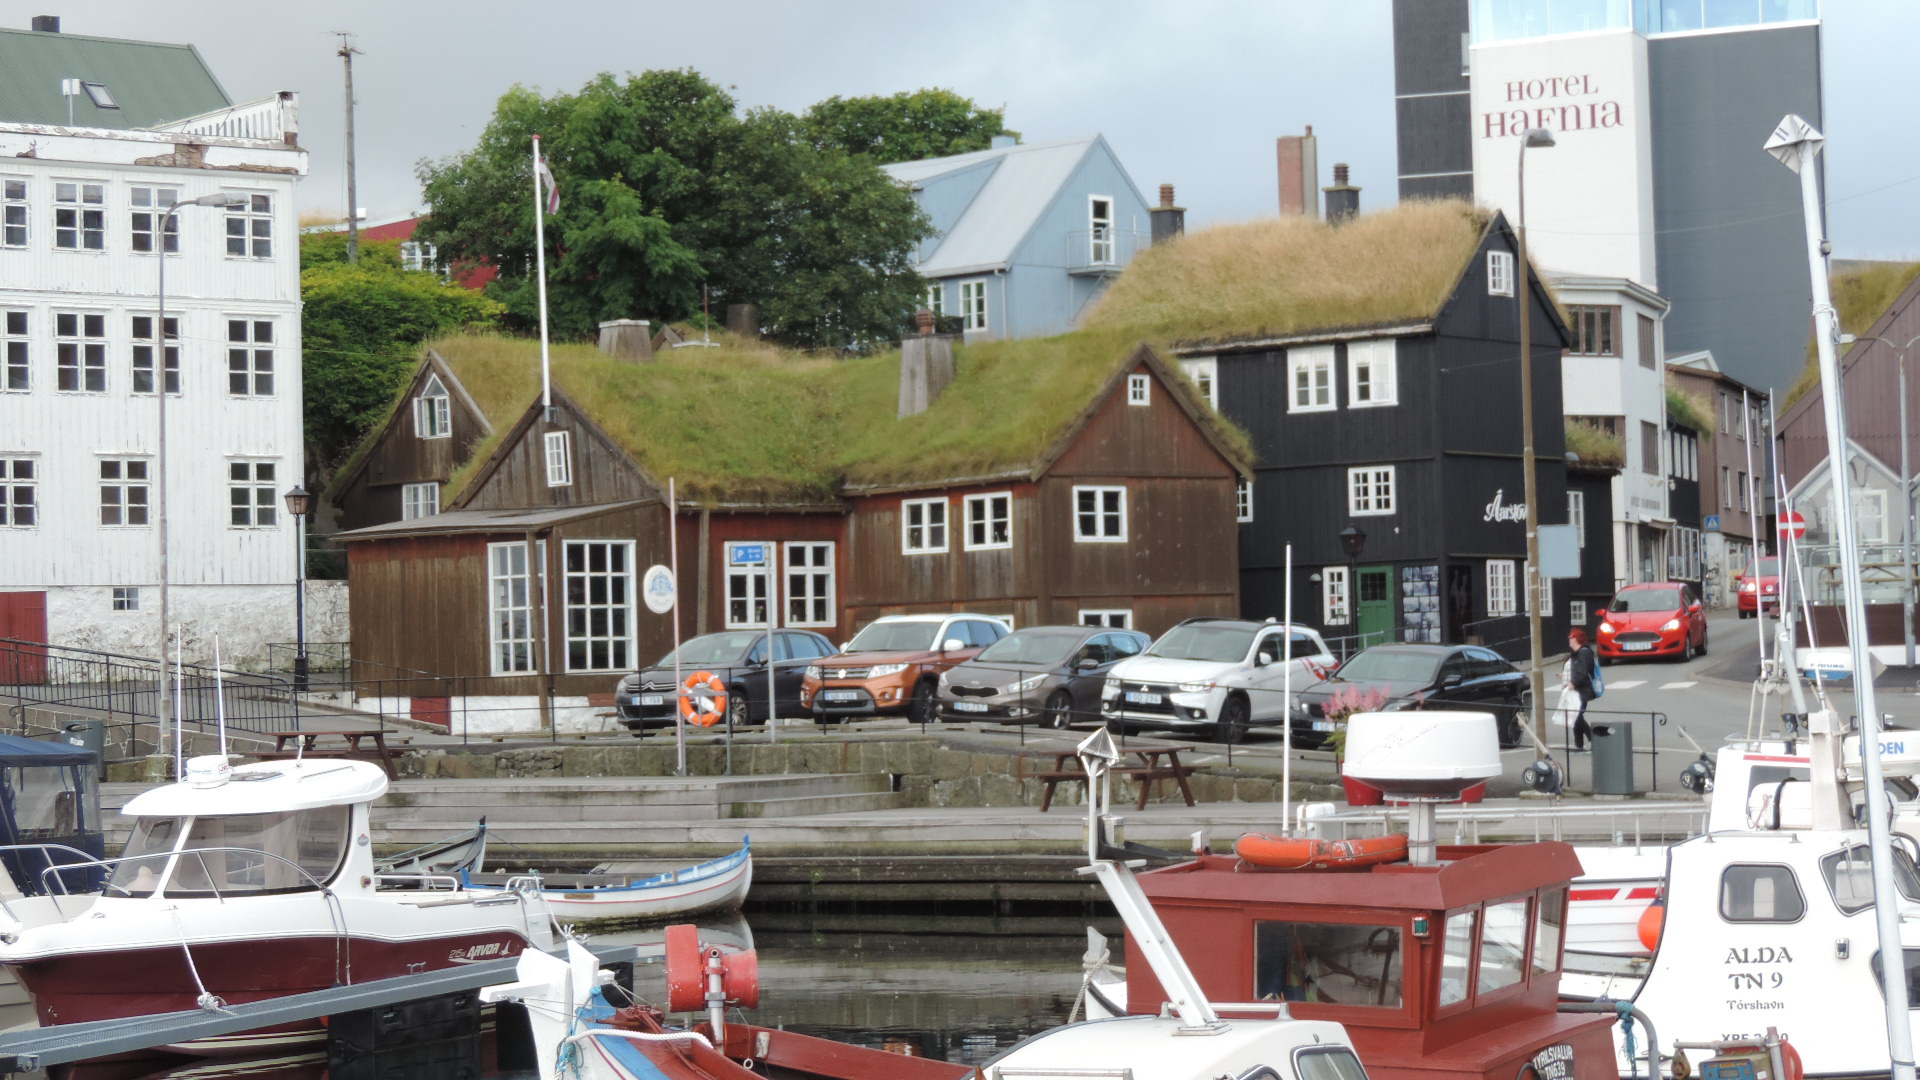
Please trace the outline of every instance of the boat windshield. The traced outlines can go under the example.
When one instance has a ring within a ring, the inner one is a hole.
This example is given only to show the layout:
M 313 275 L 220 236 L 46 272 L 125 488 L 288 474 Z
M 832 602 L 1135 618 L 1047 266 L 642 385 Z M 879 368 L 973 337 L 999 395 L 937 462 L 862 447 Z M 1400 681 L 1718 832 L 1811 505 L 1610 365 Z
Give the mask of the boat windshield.
M 849 653 L 885 651 L 932 651 L 936 648 L 935 636 L 942 624 L 932 621 L 891 622 L 876 621 L 859 632 L 848 645 L 845 651 Z
M 149 896 L 154 893 L 165 866 L 165 855 L 172 850 L 181 828 L 182 820 L 171 818 L 140 817 L 136 819 L 133 830 L 106 886 L 107 892 L 112 895 Z
M 1276 922 L 1257 922 L 1255 930 L 1255 994 L 1259 1000 L 1284 1000 L 1399 1009 L 1402 1004 L 1402 967 L 1401 932 L 1399 927 L 1363 924 Z
M 982 664 L 999 663 L 1023 663 L 1053 666 L 1063 665 L 1085 635 L 1080 631 L 1069 632 L 1015 631 L 984 649 L 975 659 Z
M 1350 1048 L 1337 1045 L 1326 1045 L 1299 1049 L 1294 1055 L 1296 1070 L 1302 1080 L 1366 1080 L 1367 1075 L 1357 1057 Z
M 178 847 L 165 888 L 167 896 L 184 897 L 283 893 L 315 889 L 332 878 L 346 856 L 350 807 L 339 805 L 285 813 L 193 818 L 187 826 L 179 819 L 141 819 L 125 851 L 129 858 L 119 863 L 108 890 L 137 896 L 152 895 L 166 861 L 158 856 L 173 849 L 172 837 L 184 828 L 186 837 Z
M 1246 657 L 1253 638 L 1253 630 L 1244 626 L 1226 625 L 1202 622 L 1185 624 L 1172 628 L 1147 650 L 1147 655 L 1166 658 L 1223 663 L 1239 662 Z
M 1820 860 L 1821 869 L 1837 907 L 1844 913 L 1850 915 L 1872 906 L 1874 902 L 1869 847 L 1856 844 L 1825 856 Z M 1920 877 L 1908 852 L 1898 846 L 1892 850 L 1894 869 L 1894 880 L 1900 893 L 1908 900 L 1920 901 Z

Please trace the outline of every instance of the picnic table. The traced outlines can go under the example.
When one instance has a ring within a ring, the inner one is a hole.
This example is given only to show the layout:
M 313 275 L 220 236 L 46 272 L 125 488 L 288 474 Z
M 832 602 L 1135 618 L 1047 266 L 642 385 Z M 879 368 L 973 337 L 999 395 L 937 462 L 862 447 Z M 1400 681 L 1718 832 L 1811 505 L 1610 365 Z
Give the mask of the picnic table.
M 325 758 L 352 758 L 379 762 L 390 778 L 396 777 L 392 751 L 387 745 L 384 731 L 365 729 L 307 729 L 268 732 L 276 741 L 275 750 L 255 755 L 264 760 L 282 760 L 300 757 Z
M 1111 775 L 1131 778 L 1138 783 L 1137 810 L 1143 810 L 1157 781 L 1174 780 L 1187 806 L 1195 806 L 1195 800 L 1187 780 L 1188 776 L 1204 767 L 1179 762 L 1179 753 L 1192 751 L 1194 746 L 1156 743 L 1122 747 L 1123 758 L 1137 759 L 1138 763 L 1117 765 L 1110 770 Z M 1058 784 L 1065 782 L 1086 783 L 1087 776 L 1074 748 L 1026 751 L 1019 756 L 1023 761 L 1052 757 L 1052 767 L 1034 772 L 1021 772 L 1020 777 L 1044 782 L 1041 813 L 1048 810 Z

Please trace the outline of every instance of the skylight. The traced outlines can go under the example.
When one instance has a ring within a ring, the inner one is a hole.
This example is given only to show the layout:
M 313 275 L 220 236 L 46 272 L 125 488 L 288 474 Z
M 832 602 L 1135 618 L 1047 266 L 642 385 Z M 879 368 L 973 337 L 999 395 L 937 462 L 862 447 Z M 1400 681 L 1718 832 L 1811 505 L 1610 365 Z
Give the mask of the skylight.
M 82 81 L 81 85 L 95 106 L 102 109 L 118 109 L 119 107 L 107 87 L 102 83 Z

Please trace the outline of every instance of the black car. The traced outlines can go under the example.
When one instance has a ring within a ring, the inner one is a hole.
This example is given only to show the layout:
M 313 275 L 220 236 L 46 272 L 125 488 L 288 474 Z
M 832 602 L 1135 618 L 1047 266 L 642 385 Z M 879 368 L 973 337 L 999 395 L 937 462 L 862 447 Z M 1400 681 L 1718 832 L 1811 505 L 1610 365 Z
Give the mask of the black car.
M 943 672 L 938 685 L 937 714 L 941 720 L 1037 724 L 1059 730 L 1076 719 L 1099 720 L 1101 693 L 1107 673 L 1119 661 L 1138 654 L 1151 643 L 1147 635 L 1131 630 L 1092 626 L 1047 626 L 1018 629 L 983 649 L 978 655 Z
M 1484 647 L 1465 645 L 1385 644 L 1364 649 L 1347 660 L 1330 678 L 1296 693 L 1292 726 L 1296 746 L 1319 746 L 1335 728 L 1335 722 L 1326 718 L 1326 703 L 1337 695 L 1350 705 L 1356 698 L 1379 697 L 1379 702 L 1367 701 L 1374 712 L 1422 709 L 1461 709 L 1492 712 L 1497 721 L 1500 745 L 1504 750 L 1521 745 L 1520 714 L 1531 706 L 1527 676 L 1499 655 Z
M 681 679 L 704 670 L 715 674 L 726 687 L 729 725 L 740 725 L 766 719 L 768 695 L 767 632 L 763 630 L 734 630 L 703 635 L 681 643 L 678 654 Z M 616 690 L 616 710 L 621 722 L 637 733 L 649 727 L 674 727 L 678 693 L 675 678 L 675 653 L 670 653 L 653 666 L 621 679 Z M 800 684 L 805 668 L 810 664 L 837 651 L 827 638 L 813 631 L 780 629 L 774 632 L 773 684 L 776 690 L 779 715 L 801 718 L 810 714 L 799 703 Z

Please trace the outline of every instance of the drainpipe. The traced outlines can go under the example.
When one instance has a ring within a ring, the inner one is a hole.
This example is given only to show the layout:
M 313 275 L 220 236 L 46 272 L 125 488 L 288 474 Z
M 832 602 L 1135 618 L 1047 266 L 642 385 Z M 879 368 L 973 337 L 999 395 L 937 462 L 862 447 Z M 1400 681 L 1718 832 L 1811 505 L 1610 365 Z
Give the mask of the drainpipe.
M 548 652 L 549 636 L 548 617 L 545 586 L 546 568 L 536 531 L 528 530 L 524 536 L 527 547 L 532 605 L 534 613 L 536 681 L 540 688 L 538 704 L 542 726 L 558 737 L 553 728 L 552 703 L 552 685 Z

